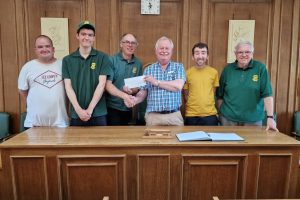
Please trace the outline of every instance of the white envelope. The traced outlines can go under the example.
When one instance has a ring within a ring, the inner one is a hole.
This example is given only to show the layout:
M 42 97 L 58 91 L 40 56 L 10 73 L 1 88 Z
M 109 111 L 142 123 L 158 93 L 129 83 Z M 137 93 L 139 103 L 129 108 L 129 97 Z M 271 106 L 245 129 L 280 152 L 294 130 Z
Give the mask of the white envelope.
M 145 83 L 144 78 L 146 76 L 138 76 L 136 77 L 135 77 L 124 79 L 125 85 L 126 86 L 131 89 L 131 88 L 135 88 L 139 87 L 144 86 L 146 85 L 146 81 Z

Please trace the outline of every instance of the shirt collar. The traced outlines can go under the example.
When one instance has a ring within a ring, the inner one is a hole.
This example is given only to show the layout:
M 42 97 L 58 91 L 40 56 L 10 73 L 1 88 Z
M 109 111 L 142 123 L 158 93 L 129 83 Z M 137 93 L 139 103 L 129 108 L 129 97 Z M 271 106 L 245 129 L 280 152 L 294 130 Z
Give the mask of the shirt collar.
M 135 62 L 136 59 L 133 53 L 131 60 L 129 62 L 125 59 L 123 57 L 122 51 L 120 51 L 117 55 L 118 57 L 121 61 L 125 61 L 129 63 L 131 63 Z
M 73 56 L 76 57 L 83 57 L 80 55 L 79 48 L 74 52 Z M 93 56 L 97 54 L 97 53 L 96 49 L 92 48 L 90 53 L 89 56 L 93 55 Z
M 246 70 L 252 68 L 253 68 L 253 59 L 251 59 L 247 66 L 244 68 L 240 68 L 237 63 L 238 63 L 237 59 L 234 63 L 234 65 L 235 69 L 240 70 Z

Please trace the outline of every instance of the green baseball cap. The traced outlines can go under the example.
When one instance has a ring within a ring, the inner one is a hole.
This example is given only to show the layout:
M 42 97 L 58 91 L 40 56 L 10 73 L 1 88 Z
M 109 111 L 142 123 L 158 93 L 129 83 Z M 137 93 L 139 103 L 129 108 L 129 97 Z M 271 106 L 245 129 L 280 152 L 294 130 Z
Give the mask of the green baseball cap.
M 91 23 L 88 21 L 83 21 L 78 25 L 77 32 L 78 34 L 80 30 L 84 28 L 92 30 L 95 32 L 95 26 Z

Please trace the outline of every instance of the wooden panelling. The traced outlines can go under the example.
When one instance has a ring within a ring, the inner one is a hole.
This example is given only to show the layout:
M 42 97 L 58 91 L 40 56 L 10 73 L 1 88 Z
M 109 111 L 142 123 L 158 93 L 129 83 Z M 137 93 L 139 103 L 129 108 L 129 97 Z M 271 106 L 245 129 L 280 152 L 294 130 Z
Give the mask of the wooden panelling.
M 280 30 L 279 47 L 280 53 L 278 57 L 277 76 L 277 83 L 275 89 L 276 98 L 276 102 L 278 102 L 276 106 L 276 110 L 279 115 L 277 116 L 281 119 L 278 123 L 279 127 L 283 127 L 286 123 L 288 116 L 288 112 L 289 112 L 288 108 L 289 102 L 293 103 L 293 98 L 289 100 L 291 90 L 295 91 L 295 88 L 291 87 L 289 79 L 295 79 L 295 74 L 291 74 L 291 59 L 292 51 L 291 53 L 292 35 L 292 28 L 293 22 L 291 12 L 293 9 L 293 1 L 283 1 L 281 5 L 281 17 Z M 287 126 L 283 131 L 286 132 L 289 130 Z
M 170 155 L 138 155 L 138 161 L 137 166 L 138 172 L 137 174 L 138 178 L 138 194 L 137 199 L 142 200 L 170 200 Z
M 300 1 L 298 0 L 299 1 L 294 1 L 293 12 L 293 23 L 292 28 L 293 26 L 292 39 L 292 48 L 291 53 L 292 51 L 291 63 L 290 68 L 291 66 L 291 74 L 292 76 L 290 80 L 290 84 L 292 89 L 289 95 L 290 95 L 289 99 L 293 99 L 291 100 L 294 101 L 294 104 L 289 103 L 290 114 L 291 113 L 293 113 L 296 109 L 300 110 Z M 288 115 L 289 117 L 292 115 Z M 290 121 L 290 117 L 289 120 L 287 121 Z
M 131 32 L 138 36 L 139 45 L 136 54 L 144 63 L 155 62 L 156 58 L 154 48 L 156 42 L 158 38 L 165 35 L 173 40 L 174 46 L 173 60 L 181 60 L 181 33 L 182 25 L 180 20 L 182 12 L 182 1 L 167 1 L 161 0 L 160 5 L 161 5 L 160 9 L 161 15 L 140 15 L 140 1 L 123 1 L 121 7 L 119 22 L 120 30 L 120 35 L 127 32 Z M 119 41 L 117 45 L 119 46 Z
M 58 156 L 60 181 L 60 188 L 61 192 L 60 197 L 62 199 L 79 200 L 86 199 L 87 195 L 91 200 L 93 199 L 97 200 L 101 199 L 105 196 L 109 196 L 109 199 L 113 200 L 124 199 L 125 191 L 125 155 L 95 156 L 85 156 Z
M 96 38 L 95 47 L 108 54 L 112 54 L 118 51 L 120 37 L 123 33 L 131 32 L 137 35 L 139 44 L 136 54 L 144 63 L 155 62 L 154 44 L 160 36 L 165 35 L 171 38 L 175 45 L 173 60 L 184 63 L 185 69 L 194 64 L 191 58 L 191 48 L 195 43 L 200 41 L 208 43 L 210 49 L 209 64 L 216 68 L 220 74 L 226 64 L 227 52 L 228 20 L 233 19 L 255 19 L 255 52 L 254 57 L 266 64 L 271 78 L 275 100 L 275 110 L 278 116 L 278 126 L 281 131 L 289 134 L 292 130 L 292 116 L 293 112 L 300 109 L 300 91 L 299 87 L 300 79 L 300 13 L 300 0 L 161 0 L 161 15 L 140 15 L 140 0 L 104 0 L 98 1 L 90 0 L 16 0 L 14 1 L 0 1 L 0 110 L 10 113 L 12 117 L 11 132 L 19 132 L 19 117 L 21 112 L 25 111 L 25 102 L 20 100 L 17 88 L 17 80 L 20 69 L 25 62 L 35 57 L 33 49 L 35 37 L 40 34 L 40 17 L 63 17 L 68 18 L 69 34 L 69 48 L 72 53 L 78 46 L 78 42 L 75 36 L 78 23 L 85 19 L 92 21 L 96 26 Z
M 257 193 L 257 198 L 288 198 L 289 184 L 291 174 L 292 154 L 281 155 L 263 154 L 259 154 L 259 167 Z M 284 171 L 283 172 L 282 168 L 289 169 Z
M 44 156 L 11 156 L 12 181 L 13 184 L 14 196 L 15 199 L 43 199 L 48 200 L 48 188 L 47 179 L 46 162 Z M 34 190 L 31 189 L 34 188 Z
M 13 127 L 18 127 L 18 118 L 19 109 L 20 105 L 18 92 L 17 88 L 18 68 L 18 52 L 17 50 L 18 40 L 16 36 L 16 18 L 15 5 L 14 1 L 4 2 L 6 1 L 0 1 L 0 18 L 1 34 L 0 32 L 1 40 L 1 67 L 2 75 L 0 78 L 2 88 L 1 92 L 4 98 L 0 100 L 1 101 L 0 105 L 4 106 L 2 111 L 7 112 L 11 115 L 11 121 L 10 125 Z M 15 132 L 13 128 L 11 132 Z
M 0 84 L 0 110 L 3 111 L 4 111 L 4 102 L 5 104 L 4 97 L 4 84 L 2 80 L 4 79 L 3 69 L 2 56 L 2 47 L 1 43 L 2 44 L 1 40 L 2 42 L 1 29 L 1 25 L 0 23 L 0 79 L 1 77 L 0 81 L 1 79 Z
M 75 36 L 77 27 L 80 21 L 85 19 L 86 9 L 86 0 L 73 0 L 51 1 L 27 0 L 27 4 L 25 6 L 26 16 L 26 20 L 24 24 L 27 30 L 28 41 L 30 56 L 31 59 L 35 57 L 33 49 L 34 47 L 34 43 L 35 37 L 41 33 L 40 26 L 40 17 L 61 17 L 68 18 L 69 34 L 69 44 L 70 53 L 78 48 L 78 42 Z
M 299 188 L 300 188 L 300 165 L 299 163 L 298 170 L 298 175 L 297 184 L 297 188 Z M 299 198 L 300 198 L 300 190 L 298 189 L 297 190 L 296 197 Z
M 117 26 L 114 21 L 116 21 L 114 19 L 118 17 L 118 13 L 116 5 L 116 0 L 102 0 L 100 1 L 95 1 L 95 6 L 94 8 L 95 16 L 96 36 L 96 43 L 95 47 L 100 50 L 107 53 L 108 54 L 112 53 L 111 45 L 112 43 L 111 42 L 117 39 L 117 41 L 119 36 L 116 32 L 116 30 L 114 30 Z
M 209 2 L 210 4 L 209 6 L 210 10 L 209 15 L 210 23 L 209 32 L 212 33 L 208 35 L 208 39 L 210 47 L 211 53 L 210 57 L 212 66 L 218 69 L 220 74 L 224 67 L 227 62 L 227 48 L 228 44 L 227 39 L 223 38 L 228 38 L 228 34 L 229 20 L 255 20 L 255 34 L 254 43 L 255 49 L 254 58 L 259 60 L 267 64 L 267 51 L 268 39 L 269 17 L 271 9 L 271 2 L 267 0 L 261 3 L 254 4 L 249 2 L 247 3 L 243 2 L 239 3 L 236 1 L 229 1 L 225 4 L 224 1 L 218 1 L 214 0 Z
M 247 167 L 246 169 L 247 155 L 183 155 L 183 199 L 209 199 L 213 196 L 218 196 L 222 198 L 229 199 L 243 198 L 245 195 L 245 189 L 246 173 Z

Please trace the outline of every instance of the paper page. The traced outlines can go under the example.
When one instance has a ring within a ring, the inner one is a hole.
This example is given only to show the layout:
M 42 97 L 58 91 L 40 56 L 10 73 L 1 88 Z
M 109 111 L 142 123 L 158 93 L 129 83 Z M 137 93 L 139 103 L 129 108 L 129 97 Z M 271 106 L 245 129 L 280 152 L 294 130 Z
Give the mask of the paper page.
M 235 133 L 206 133 L 211 136 L 212 141 L 244 141 L 244 139 Z
M 201 131 L 195 131 L 197 132 L 192 132 L 180 133 L 176 134 L 177 137 L 179 141 L 195 141 L 200 140 L 198 141 L 205 140 L 211 140 L 210 138 L 205 132 Z
M 140 87 L 146 85 L 146 81 L 145 83 L 144 78 L 146 76 L 139 76 L 135 77 L 124 79 L 125 85 L 126 86 L 131 89 L 131 88 L 135 88 Z

